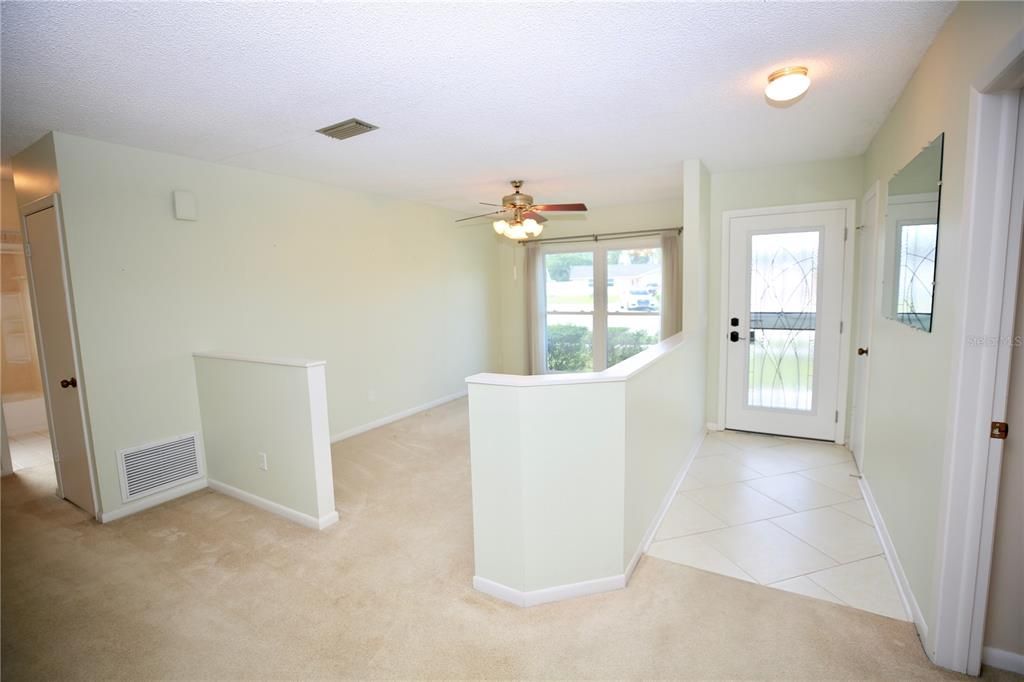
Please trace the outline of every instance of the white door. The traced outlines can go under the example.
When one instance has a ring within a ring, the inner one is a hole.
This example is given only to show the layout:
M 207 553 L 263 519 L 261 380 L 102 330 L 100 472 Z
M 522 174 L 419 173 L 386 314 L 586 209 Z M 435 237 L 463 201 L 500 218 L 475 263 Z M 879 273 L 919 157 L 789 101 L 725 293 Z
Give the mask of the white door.
M 76 362 L 75 342 L 70 321 L 69 298 L 67 294 L 63 242 L 56 208 L 51 206 L 25 216 L 26 254 L 33 295 L 39 353 L 50 422 L 50 431 L 60 491 L 64 498 L 90 513 L 95 513 L 90 466 L 87 449 L 80 392 L 82 388 Z
M 836 440 L 840 352 L 844 250 L 845 208 L 733 216 L 728 221 L 728 284 L 726 320 L 727 348 L 726 428 L 826 440 Z
M 856 230 L 855 245 L 859 260 L 858 275 L 859 290 L 858 320 L 855 332 L 855 341 L 857 355 L 854 360 L 853 379 L 854 383 L 850 443 L 858 467 L 862 467 L 867 405 L 867 382 L 869 374 L 870 342 L 875 305 L 875 279 L 877 259 L 877 217 L 878 201 L 877 187 L 864 199 L 862 211 L 864 225 Z

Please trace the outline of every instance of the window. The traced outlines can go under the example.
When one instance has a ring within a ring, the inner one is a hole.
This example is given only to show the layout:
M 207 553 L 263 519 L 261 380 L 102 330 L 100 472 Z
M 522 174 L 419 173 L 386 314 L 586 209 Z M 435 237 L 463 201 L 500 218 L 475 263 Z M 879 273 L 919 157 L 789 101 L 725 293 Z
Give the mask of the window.
M 577 244 L 547 246 L 542 252 L 544 279 L 542 295 L 544 323 L 543 342 L 544 372 L 576 372 L 599 371 L 616 364 L 660 341 L 662 300 L 662 252 L 660 240 L 656 237 L 626 242 L 615 242 L 610 245 L 597 243 L 584 249 Z M 594 282 L 605 282 L 607 286 L 595 288 Z

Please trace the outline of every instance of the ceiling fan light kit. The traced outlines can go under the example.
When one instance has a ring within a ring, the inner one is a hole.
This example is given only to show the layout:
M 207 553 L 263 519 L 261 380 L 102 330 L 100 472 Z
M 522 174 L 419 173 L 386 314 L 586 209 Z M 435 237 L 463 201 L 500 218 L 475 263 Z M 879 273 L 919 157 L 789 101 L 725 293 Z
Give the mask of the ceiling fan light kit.
M 523 180 L 511 180 L 514 192 L 503 197 L 500 210 L 457 220 L 459 222 L 503 214 L 500 218 L 493 221 L 492 226 L 497 234 L 513 240 L 519 241 L 539 236 L 543 230 L 543 224 L 547 219 L 538 211 L 586 211 L 587 207 L 583 203 L 567 204 L 535 204 L 532 196 L 520 192 Z

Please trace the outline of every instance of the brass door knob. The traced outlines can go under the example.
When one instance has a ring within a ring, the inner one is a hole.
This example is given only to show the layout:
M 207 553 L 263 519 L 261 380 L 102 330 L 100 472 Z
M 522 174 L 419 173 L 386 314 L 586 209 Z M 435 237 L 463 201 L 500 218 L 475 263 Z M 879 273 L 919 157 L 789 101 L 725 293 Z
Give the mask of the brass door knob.
M 70 379 L 65 379 L 60 381 L 60 386 L 63 388 L 73 387 L 77 387 L 77 381 L 75 377 L 71 377 Z

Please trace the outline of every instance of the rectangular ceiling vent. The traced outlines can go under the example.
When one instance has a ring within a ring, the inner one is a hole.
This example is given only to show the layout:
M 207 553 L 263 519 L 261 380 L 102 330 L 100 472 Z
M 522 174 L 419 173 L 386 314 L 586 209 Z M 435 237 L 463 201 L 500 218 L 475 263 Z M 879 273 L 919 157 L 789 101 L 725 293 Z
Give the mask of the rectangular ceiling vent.
M 342 140 L 350 138 L 376 129 L 379 127 L 355 118 L 352 118 L 345 121 L 319 129 L 317 132 L 335 139 Z
M 132 449 L 121 450 L 118 454 L 120 470 L 123 501 L 135 500 L 203 477 L 197 434 L 193 433 L 176 439 Z

